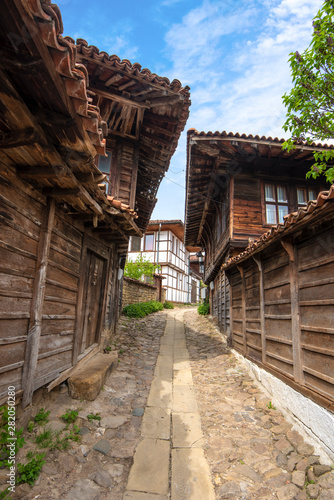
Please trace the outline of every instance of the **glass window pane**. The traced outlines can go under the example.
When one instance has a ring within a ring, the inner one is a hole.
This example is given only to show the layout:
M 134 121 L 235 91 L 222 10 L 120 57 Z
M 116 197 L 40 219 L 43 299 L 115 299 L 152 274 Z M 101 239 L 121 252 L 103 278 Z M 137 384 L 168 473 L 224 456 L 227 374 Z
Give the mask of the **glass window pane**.
M 287 197 L 287 191 L 285 187 L 283 186 L 277 186 L 277 201 L 280 202 L 288 202 Z
M 140 251 L 141 247 L 141 238 L 137 236 L 132 236 L 131 252 L 132 251 L 136 252 Z
M 152 234 L 149 234 L 145 235 L 145 250 L 148 251 L 153 251 L 154 237 L 154 235 Z
M 106 157 L 101 155 L 99 157 L 98 167 L 100 171 L 109 175 L 110 175 L 111 164 L 112 152 L 108 151 Z
M 297 188 L 297 196 L 298 204 L 301 205 L 305 205 L 307 202 L 306 197 L 305 190 L 300 188 Z
M 288 215 L 288 207 L 284 205 L 282 206 L 278 206 L 279 222 L 279 223 L 283 223 L 284 221 L 284 216 L 287 215 Z
M 266 222 L 269 224 L 277 224 L 276 213 L 276 206 L 274 205 L 268 205 L 267 203 L 266 208 Z
M 275 190 L 273 185 L 269 184 L 265 184 L 265 197 L 266 201 L 276 201 L 275 194 Z
M 309 189 L 308 192 L 308 199 L 309 201 L 314 200 L 318 199 L 317 198 L 317 191 L 314 189 Z

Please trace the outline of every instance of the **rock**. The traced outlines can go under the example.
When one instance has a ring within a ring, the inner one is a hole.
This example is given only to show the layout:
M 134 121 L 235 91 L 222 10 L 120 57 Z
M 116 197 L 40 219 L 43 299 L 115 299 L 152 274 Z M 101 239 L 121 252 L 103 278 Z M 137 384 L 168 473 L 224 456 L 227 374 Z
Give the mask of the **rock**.
M 102 418 L 100 422 L 101 427 L 114 429 L 119 427 L 126 423 L 128 419 L 124 416 L 121 415 L 117 416 L 110 416 Z
M 297 471 L 307 471 L 305 470 L 309 467 L 308 462 L 306 458 L 304 458 L 297 463 L 296 467 L 295 467 Z
M 304 444 L 297 446 L 297 452 L 301 455 L 307 456 L 315 454 L 314 453 L 314 447 L 311 445 L 304 443 L 306 444 Z
M 104 470 L 100 470 L 102 471 L 98 471 L 92 478 L 94 482 L 101 486 L 105 488 L 111 488 L 112 486 L 112 481 L 110 476 L 109 473 Z
M 56 475 L 58 472 L 54 465 L 44 464 L 42 470 L 45 473 L 49 476 L 52 475 Z
M 296 464 L 300 461 L 301 457 L 301 456 L 292 454 L 288 459 L 287 464 L 287 469 L 290 473 L 291 472 L 295 469 Z
M 241 493 L 241 489 L 238 483 L 234 482 L 228 482 L 221 486 L 218 491 L 220 500 L 221 499 L 234 499 L 239 498 L 239 497 Z
M 97 496 L 100 491 L 98 487 L 95 483 L 88 479 L 83 479 L 85 480 L 80 480 L 76 482 L 65 497 L 65 500 L 94 500 Z
M 295 500 L 296 496 L 300 491 L 300 490 L 296 485 L 292 484 L 288 484 L 280 488 L 277 492 L 277 496 L 278 500 Z
M 321 491 L 320 496 L 319 494 L 318 500 L 333 500 L 334 496 L 334 489 L 328 489 L 330 490 L 325 490 Z
M 304 491 L 302 491 L 298 493 L 296 497 L 296 500 L 308 500 L 308 496 L 306 492 Z
M 90 429 L 88 427 L 84 426 L 80 428 L 79 434 L 82 436 L 83 436 L 90 433 Z
M 275 448 L 280 451 L 284 454 L 288 455 L 290 453 L 294 451 L 294 449 L 291 445 L 289 441 L 286 441 L 288 440 L 284 438 L 280 438 L 275 444 Z
M 306 488 L 307 493 L 309 496 L 309 498 L 314 499 L 318 498 L 320 489 L 319 490 L 319 486 L 316 484 L 308 484 Z
M 289 430 L 286 434 L 286 436 L 290 443 L 296 448 L 304 443 L 303 437 L 296 431 L 294 430 Z
M 133 410 L 132 415 L 134 416 L 138 416 L 140 417 L 144 415 L 144 408 L 137 408 Z
M 311 483 L 316 481 L 316 478 L 312 469 L 310 469 L 312 468 L 308 469 L 307 474 L 308 481 Z
M 314 455 L 312 455 L 307 458 L 308 465 L 311 466 L 309 465 L 319 464 L 319 462 L 320 456 Z
M 292 483 L 301 488 L 303 488 L 305 483 L 305 472 L 300 470 L 292 472 Z
M 323 475 L 319 478 L 319 485 L 323 488 L 330 489 L 334 488 L 334 472 L 330 473 L 327 473 Z
M 284 424 L 277 425 L 272 427 L 271 430 L 272 433 L 278 435 L 283 434 L 281 435 L 286 435 L 289 430 L 291 429 L 291 425 L 287 423 L 282 423 Z
M 324 465 L 314 465 L 313 469 L 315 476 L 319 477 L 320 476 L 328 472 L 331 472 L 332 468 L 330 466 Z
M 137 440 L 130 440 L 119 439 L 112 441 L 112 444 L 111 449 L 108 455 L 112 457 L 119 458 L 128 458 L 133 457 L 134 451 L 136 447 L 137 443 Z
M 103 439 L 99 441 L 93 446 L 93 450 L 95 450 L 105 455 L 109 452 L 110 448 L 110 442 L 108 441 L 109 440 Z
M 233 476 L 234 475 L 240 476 L 239 475 L 249 478 L 252 481 L 256 483 L 262 482 L 263 478 L 250 467 L 246 465 L 238 465 L 234 468 L 233 472 Z
M 93 358 L 86 362 L 83 367 L 79 369 L 68 379 L 69 391 L 70 396 L 75 399 L 82 399 L 92 401 L 96 399 L 107 377 L 108 377 L 112 370 L 116 369 L 118 357 L 116 351 L 107 356 L 101 353 L 96 354 Z
M 281 468 L 287 469 L 288 460 L 287 456 L 283 454 L 279 454 L 276 458 L 277 465 Z
M 124 465 L 120 464 L 109 464 L 105 466 L 110 476 L 114 477 L 118 477 L 122 475 L 124 471 Z

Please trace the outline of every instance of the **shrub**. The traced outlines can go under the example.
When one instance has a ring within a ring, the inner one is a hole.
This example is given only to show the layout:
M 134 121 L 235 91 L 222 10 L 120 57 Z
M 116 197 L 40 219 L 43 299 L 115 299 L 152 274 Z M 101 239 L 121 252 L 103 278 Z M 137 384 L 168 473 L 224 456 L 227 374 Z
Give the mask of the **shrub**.
M 124 307 L 123 310 L 123 314 L 129 317 L 141 318 L 145 316 L 154 312 L 159 311 L 163 309 L 163 306 L 161 302 L 155 301 L 150 301 L 148 302 L 136 304 L 130 304 Z
M 163 305 L 164 308 L 169 309 L 173 309 L 174 307 L 174 306 L 171 302 L 167 301 L 165 301 Z
M 198 306 L 197 310 L 200 315 L 205 315 L 209 314 L 210 310 L 210 306 L 208 302 L 204 302 Z

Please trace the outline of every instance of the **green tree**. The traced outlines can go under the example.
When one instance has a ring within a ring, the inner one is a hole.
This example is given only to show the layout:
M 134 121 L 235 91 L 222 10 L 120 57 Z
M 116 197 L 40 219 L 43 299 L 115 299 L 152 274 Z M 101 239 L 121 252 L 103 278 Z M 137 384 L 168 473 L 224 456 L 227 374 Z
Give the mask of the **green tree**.
M 150 279 L 149 281 L 153 283 L 153 275 L 156 271 L 156 270 L 160 269 L 160 266 L 151 262 L 141 255 L 139 255 L 134 262 L 128 261 L 126 262 L 124 270 L 124 276 L 134 279 L 144 281 L 145 277 L 149 277 Z
M 334 0 L 326 0 L 313 20 L 313 30 L 312 40 L 308 48 L 301 55 L 299 52 L 291 53 L 289 60 L 294 86 L 291 91 L 283 95 L 283 101 L 287 109 L 287 117 L 283 127 L 285 131 L 289 131 L 292 137 L 283 144 L 283 148 L 289 151 L 295 148 L 295 144 L 301 141 L 305 141 L 310 144 L 315 141 L 324 141 L 334 138 L 334 24 Z M 334 169 L 333 165 L 334 149 L 327 149 L 322 151 L 314 152 L 315 162 L 306 176 L 315 178 L 324 173 L 328 182 L 334 182 Z

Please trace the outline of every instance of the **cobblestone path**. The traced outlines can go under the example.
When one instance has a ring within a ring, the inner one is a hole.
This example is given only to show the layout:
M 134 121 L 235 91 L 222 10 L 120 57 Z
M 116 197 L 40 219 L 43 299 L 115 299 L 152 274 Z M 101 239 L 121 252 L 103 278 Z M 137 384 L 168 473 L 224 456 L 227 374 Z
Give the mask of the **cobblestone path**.
M 120 319 L 115 348 L 119 351 L 120 365 L 110 376 L 102 392 L 94 402 L 76 401 L 69 397 L 64 386 L 60 391 L 55 390 L 51 401 L 44 400 L 41 393 L 36 411 L 42 406 L 51 410 L 50 425 L 59 429 L 59 418 L 68 408 L 81 410 L 77 422 L 81 428 L 81 442 L 64 451 L 49 451 L 41 475 L 33 487 L 26 484 L 19 486 L 13 499 L 116 500 L 209 500 L 213 498 L 239 500 L 276 499 L 281 500 L 334 499 L 334 472 L 329 464 L 321 464 L 312 447 L 291 427 L 278 408 L 273 410 L 266 395 L 252 380 L 243 366 L 227 348 L 220 334 L 207 318 L 199 316 L 196 311 L 180 308 L 172 311 L 157 313 L 140 320 Z M 150 485 L 136 483 L 139 474 L 147 474 L 149 463 L 145 449 L 148 440 L 154 443 L 157 460 L 167 453 L 171 459 L 166 466 L 157 467 L 165 489 L 148 492 Z M 165 362 L 173 355 L 173 379 Z M 87 419 L 87 414 L 100 413 L 101 421 Z M 167 335 L 176 314 L 174 335 Z M 195 406 L 184 408 L 185 401 L 192 401 Z M 185 321 L 186 344 L 182 330 L 183 317 Z M 203 476 L 206 490 L 201 490 Z

